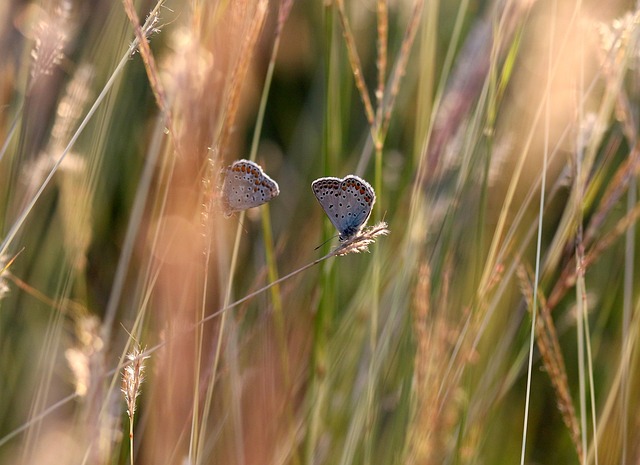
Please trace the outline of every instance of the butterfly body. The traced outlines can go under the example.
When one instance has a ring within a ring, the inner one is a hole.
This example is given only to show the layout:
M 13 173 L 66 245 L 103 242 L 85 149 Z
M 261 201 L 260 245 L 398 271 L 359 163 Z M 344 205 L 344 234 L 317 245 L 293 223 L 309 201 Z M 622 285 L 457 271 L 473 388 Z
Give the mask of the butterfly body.
M 342 243 L 357 235 L 369 218 L 376 199 L 375 192 L 368 182 L 355 175 L 350 175 L 342 179 L 334 177 L 319 178 L 312 183 L 312 189 L 318 201 L 334 226 L 339 231 L 339 239 Z
M 279 195 L 279 187 L 277 183 L 267 175 L 257 163 L 245 159 L 236 161 L 230 166 L 226 168 L 224 183 L 222 189 L 222 205 L 226 216 L 230 216 L 234 212 L 240 211 L 259 206 L 269 201 Z

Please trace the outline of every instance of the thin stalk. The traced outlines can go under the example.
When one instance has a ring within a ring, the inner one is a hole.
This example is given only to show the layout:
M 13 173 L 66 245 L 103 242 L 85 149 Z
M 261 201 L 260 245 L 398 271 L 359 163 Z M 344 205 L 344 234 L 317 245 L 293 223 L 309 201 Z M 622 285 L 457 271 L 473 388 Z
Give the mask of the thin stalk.
M 579 388 L 580 418 L 582 445 L 583 450 L 587 451 L 587 417 L 586 394 L 585 369 L 585 330 L 584 323 L 587 317 L 584 305 L 586 298 L 585 294 L 586 292 L 583 275 L 580 273 L 576 288 L 577 294 L 577 337 Z M 586 465 L 586 455 L 585 453 L 582 464 Z M 578 260 L 576 266 L 577 267 L 581 266 Z
M 622 353 L 629 342 L 630 327 L 633 301 L 634 273 L 635 242 L 636 232 L 635 222 L 629 226 L 626 232 L 625 239 L 625 257 L 624 280 L 623 307 L 622 330 Z M 620 463 L 623 465 L 627 464 L 628 442 L 629 383 L 629 376 L 628 361 L 622 365 L 622 382 L 620 383 L 621 407 L 620 415 L 622 443 L 621 450 L 621 459 Z M 631 212 L 636 204 L 637 191 L 636 179 L 635 177 L 631 180 L 627 197 L 627 212 Z M 598 444 L 594 441 L 594 447 Z
M 525 460 L 530 403 L 531 399 L 531 389 L 533 366 L 533 360 L 538 308 L 538 291 L 540 278 L 542 237 L 545 199 L 547 166 L 550 131 L 550 101 L 547 97 L 544 104 L 545 114 L 545 121 L 544 134 L 545 140 L 543 152 L 543 166 L 540 190 L 540 201 L 538 213 L 538 229 L 536 250 L 534 288 L 528 360 L 524 418 L 521 451 L 520 464 L 524 465 Z M 550 46 L 549 63 L 548 62 L 547 86 L 549 86 L 551 81 L 553 69 L 551 51 L 554 48 Z M 549 28 L 550 32 L 550 42 L 553 43 L 554 25 Z M 549 95 L 549 87 L 545 91 L 545 95 Z M 552 15 L 552 20 L 556 17 Z
M 375 369 L 378 341 L 380 310 L 380 289 L 382 261 L 379 253 L 374 253 L 373 262 L 373 267 L 371 277 L 371 306 L 369 336 L 369 345 L 370 355 L 368 371 L 367 400 L 367 412 L 365 440 L 365 455 L 364 464 L 370 464 L 375 463 L 375 456 L 374 452 L 375 440 L 375 427 L 377 412 L 375 407 L 376 391 L 376 376 Z M 374 218 L 379 219 L 381 215 L 382 183 L 382 145 L 377 145 L 376 151 L 375 176 L 374 180 L 378 207 L 374 214 Z M 376 243 L 374 250 L 379 249 Z
M 314 457 L 320 432 L 328 388 L 326 371 L 328 366 L 327 331 L 332 321 L 335 298 L 333 281 L 334 277 L 331 266 L 324 266 L 322 273 L 321 282 L 322 292 L 320 304 L 315 318 L 310 373 L 311 384 L 308 395 L 310 413 L 308 426 L 305 441 L 303 463 L 307 465 L 311 465 L 315 463 Z M 332 162 L 337 155 L 340 144 L 340 89 L 338 57 L 339 46 L 334 25 L 335 19 L 335 7 L 327 3 L 324 8 L 325 44 L 325 106 L 323 128 L 322 153 L 322 160 L 324 172 L 331 172 Z M 323 236 L 328 239 L 332 233 L 325 227 Z
M 374 144 L 375 148 L 375 177 L 374 182 L 376 194 L 378 201 L 378 207 L 374 213 L 374 220 L 379 221 L 381 216 L 382 204 L 382 160 L 384 141 L 381 131 L 385 97 L 385 86 L 387 59 L 388 10 L 386 0 L 377 0 L 377 56 L 378 80 L 376 94 L 376 105 L 375 126 L 370 129 L 375 136 Z M 374 462 L 375 428 L 377 413 L 375 406 L 376 391 L 375 362 L 375 355 L 377 351 L 378 337 L 380 288 L 381 274 L 381 258 L 379 253 L 374 253 L 373 268 L 371 276 L 372 291 L 369 336 L 369 345 L 370 355 L 368 371 L 366 421 L 364 456 L 364 463 L 368 465 Z M 375 249 L 379 248 L 375 245 Z
M 130 461 L 131 465 L 135 464 L 134 463 L 134 443 L 133 438 L 134 434 L 133 419 L 130 419 L 129 424 L 129 432 L 130 452 Z
M 575 253 L 576 271 L 577 327 L 579 390 L 580 416 L 580 424 L 582 444 L 582 463 L 586 465 L 588 460 L 587 453 L 587 417 L 585 367 L 585 346 L 587 346 L 587 354 L 589 359 L 591 358 L 588 319 L 587 294 L 585 281 L 583 224 L 584 218 L 584 206 L 583 201 L 586 182 L 586 173 L 582 172 L 582 163 L 584 159 L 584 154 L 582 150 L 584 143 L 579 143 L 576 164 L 576 189 L 578 194 L 576 198 L 576 208 L 577 212 L 576 219 L 577 232 Z M 581 63 L 578 81 L 578 91 L 582 93 L 584 89 L 584 67 Z M 593 396 L 593 389 L 592 364 L 590 359 L 588 373 L 591 384 L 591 393 Z M 584 109 L 581 104 L 578 109 L 580 120 L 584 119 Z M 592 396 L 592 409 L 594 407 Z M 584 50 L 581 54 L 583 57 Z M 594 439 L 598 436 L 594 435 Z
M 584 247 L 582 247 L 583 233 L 584 210 L 585 206 L 581 202 L 578 218 L 578 253 L 576 257 L 576 261 L 578 265 L 578 279 L 576 285 L 578 296 L 582 298 L 582 311 L 577 318 L 584 318 L 585 339 L 587 354 L 587 372 L 589 380 L 589 385 L 591 416 L 593 430 L 594 464 L 598 465 L 597 426 L 597 419 L 595 397 L 595 387 L 593 365 L 593 357 L 591 349 L 591 345 L 590 330 L 588 318 L 588 306 L 586 286 L 584 275 L 586 271 L 584 267 Z M 585 68 L 583 59 L 585 52 L 582 42 L 580 44 L 580 68 L 578 87 L 580 95 L 584 95 L 585 82 Z M 587 443 L 586 412 L 581 412 L 582 426 L 582 445 L 583 463 L 588 464 Z M 635 178 L 632 179 L 629 191 L 629 197 L 635 202 Z M 584 119 L 584 108 L 582 104 L 584 99 L 580 98 L 579 117 L 581 121 Z M 579 140 L 579 147 L 585 147 L 584 141 Z M 633 226 L 628 230 L 633 232 L 635 229 Z M 581 391 L 581 408 L 582 406 L 582 389 Z M 582 132 L 578 137 L 582 139 Z M 633 253 L 633 245 L 630 252 Z M 628 207 L 631 209 L 633 204 Z M 578 187 L 582 188 L 582 184 Z
M 531 393 L 531 383 L 533 367 L 533 359 L 535 339 L 535 333 L 537 314 L 538 286 L 540 274 L 541 248 L 542 233 L 545 191 L 547 165 L 547 151 L 545 145 L 543 165 L 544 164 L 541 189 L 540 203 L 538 219 L 538 231 L 536 249 L 535 274 L 534 283 L 534 293 L 532 311 L 532 317 L 530 337 L 529 353 L 527 373 L 527 381 L 524 418 L 520 464 L 524 465 L 525 461 L 526 443 Z
M 595 385 L 593 363 L 593 356 L 591 348 L 590 328 L 588 318 L 588 311 L 586 287 L 584 281 L 584 277 L 582 277 L 578 282 L 578 286 L 580 286 L 584 302 L 583 307 L 584 315 L 583 313 L 585 333 L 585 338 L 587 353 L 587 366 L 589 382 L 590 404 L 591 409 L 590 409 L 593 431 L 593 436 L 594 464 L 598 465 L 598 456 L 597 435 L 597 419 L 595 393 Z M 585 465 L 588 463 L 586 452 L 586 434 L 585 432 L 583 445 L 584 461 Z

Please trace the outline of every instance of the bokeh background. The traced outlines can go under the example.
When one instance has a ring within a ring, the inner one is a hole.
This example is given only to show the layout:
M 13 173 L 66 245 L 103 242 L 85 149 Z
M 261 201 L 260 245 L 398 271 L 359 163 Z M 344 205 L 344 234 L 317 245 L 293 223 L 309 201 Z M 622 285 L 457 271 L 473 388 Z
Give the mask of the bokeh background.
M 4 0 L 0 12 L 0 463 L 50 464 L 373 464 L 640 463 L 638 350 L 637 175 L 640 169 L 638 59 L 639 9 L 633 2 L 530 0 L 460 1 L 414 0 L 192 0 L 188 1 Z M 368 179 L 378 195 L 368 226 L 386 222 L 391 234 L 377 237 L 367 253 L 330 254 L 338 245 L 336 234 L 310 189 L 314 178 L 352 174 Z M 221 190 L 225 167 L 241 157 L 257 161 L 280 186 L 280 195 L 269 203 L 225 218 Z

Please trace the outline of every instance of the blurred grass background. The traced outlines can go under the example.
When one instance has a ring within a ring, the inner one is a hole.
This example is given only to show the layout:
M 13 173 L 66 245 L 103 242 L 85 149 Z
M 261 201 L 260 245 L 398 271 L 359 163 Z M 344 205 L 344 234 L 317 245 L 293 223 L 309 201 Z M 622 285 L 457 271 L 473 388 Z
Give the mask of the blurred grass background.
M 37 463 L 306 464 L 639 463 L 638 367 L 637 176 L 639 169 L 638 6 L 630 2 L 531 0 L 459 1 L 389 0 L 353 1 L 268 0 L 131 2 L 73 0 L 7 1 L 0 3 L 0 230 L 0 463 Z M 369 224 L 386 220 L 392 233 L 370 246 L 370 253 L 332 257 L 296 273 L 336 247 L 335 233 L 309 188 L 314 178 L 358 174 L 374 186 L 378 198 Z M 220 204 L 221 169 L 240 157 L 255 159 L 280 185 L 281 195 L 268 204 L 225 219 Z M 134 413 L 120 390 L 125 364 L 141 350 L 149 356 Z M 143 35 L 149 43 L 133 53 Z

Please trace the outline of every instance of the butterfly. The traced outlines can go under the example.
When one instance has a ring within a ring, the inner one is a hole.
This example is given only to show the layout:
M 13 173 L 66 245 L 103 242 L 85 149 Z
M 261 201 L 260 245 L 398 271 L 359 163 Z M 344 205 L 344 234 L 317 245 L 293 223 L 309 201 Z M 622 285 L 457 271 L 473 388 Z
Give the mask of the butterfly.
M 269 201 L 279 195 L 279 187 L 277 183 L 267 175 L 257 163 L 247 160 L 242 159 L 234 162 L 224 170 L 225 174 L 224 182 L 222 188 L 222 205 L 225 212 L 225 216 L 230 216 L 234 212 L 240 211 L 259 206 Z
M 360 231 L 369 218 L 376 199 L 375 192 L 369 183 L 355 175 L 350 175 L 342 179 L 334 177 L 325 177 L 317 179 L 310 185 L 317 199 L 332 223 L 337 229 L 339 233 L 339 240 L 343 242 L 355 237 Z

